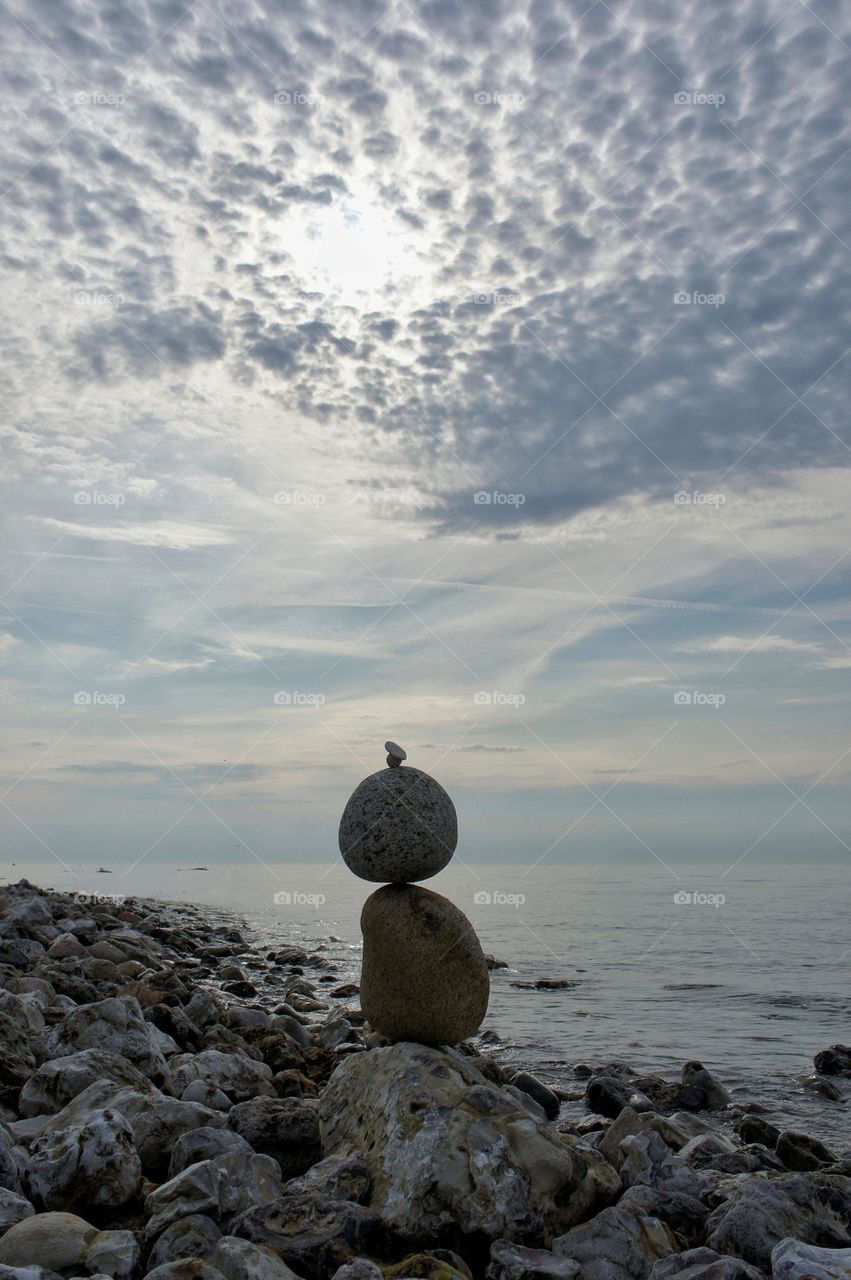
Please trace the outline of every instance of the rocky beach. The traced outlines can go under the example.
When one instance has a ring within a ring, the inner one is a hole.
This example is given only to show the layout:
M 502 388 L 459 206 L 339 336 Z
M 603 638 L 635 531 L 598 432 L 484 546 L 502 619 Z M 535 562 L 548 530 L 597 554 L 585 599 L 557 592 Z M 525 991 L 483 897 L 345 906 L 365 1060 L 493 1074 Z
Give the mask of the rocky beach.
M 487 1035 L 452 1048 L 383 1040 L 363 1019 L 357 989 L 320 950 L 266 946 L 235 916 L 187 905 L 47 891 L 23 881 L 0 890 L 0 1278 L 30 1280 L 110 1277 L 114 1280 L 400 1280 L 404 1278 L 516 1280 L 756 1280 L 830 1280 L 851 1275 L 851 1159 L 803 1133 L 781 1132 L 766 1119 L 758 1099 L 736 1103 L 699 1062 L 685 1063 L 678 1082 L 640 1074 L 623 1063 L 577 1063 L 565 1089 L 555 1089 L 487 1052 Z M 816 1054 L 816 1077 L 827 1095 L 851 1072 L 851 1049 L 835 1046 Z M 559 1119 L 581 1093 L 587 1114 Z

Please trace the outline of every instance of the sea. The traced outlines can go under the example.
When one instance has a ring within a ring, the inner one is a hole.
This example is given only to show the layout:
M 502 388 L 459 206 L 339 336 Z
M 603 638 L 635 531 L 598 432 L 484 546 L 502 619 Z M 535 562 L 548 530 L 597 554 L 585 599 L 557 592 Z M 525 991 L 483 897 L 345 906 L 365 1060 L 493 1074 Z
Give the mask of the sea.
M 834 1043 L 851 1043 L 851 869 L 843 865 L 741 865 L 728 875 L 678 868 L 676 880 L 665 867 L 606 864 L 486 865 L 460 862 L 457 858 L 426 885 L 454 901 L 472 920 L 485 951 L 507 965 L 491 972 L 491 1000 L 483 1031 L 488 1051 L 575 1095 L 563 1114 L 584 1115 L 576 1066 L 619 1062 L 678 1081 L 684 1061 L 699 1059 L 741 1104 L 758 1104 L 771 1122 L 818 1136 L 840 1154 L 851 1154 L 851 1082 L 833 1078 L 844 1098 L 834 1102 L 811 1089 L 814 1053 Z M 41 887 L 106 897 L 141 896 L 237 914 L 260 944 L 298 943 L 337 962 L 342 980 L 357 980 L 361 959 L 360 909 L 374 887 L 354 877 L 341 862 L 265 864 L 246 856 L 229 864 L 203 867 L 143 864 L 132 869 L 22 862 L 0 864 L 0 884 L 25 877 Z M 553 978 L 571 982 L 564 990 L 536 990 L 520 985 Z

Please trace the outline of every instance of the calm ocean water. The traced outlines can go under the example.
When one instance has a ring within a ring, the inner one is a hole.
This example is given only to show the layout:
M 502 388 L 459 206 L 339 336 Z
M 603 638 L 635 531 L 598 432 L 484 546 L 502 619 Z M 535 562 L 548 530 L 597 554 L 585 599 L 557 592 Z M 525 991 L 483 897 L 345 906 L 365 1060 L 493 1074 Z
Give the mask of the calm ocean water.
M 561 1085 L 571 1085 L 573 1063 L 618 1060 L 677 1079 L 683 1061 L 698 1057 L 738 1099 L 762 1102 L 778 1122 L 816 1134 L 842 1150 L 851 1145 L 846 1103 L 830 1101 L 802 1087 L 816 1051 L 836 1042 L 851 1043 L 851 919 L 848 870 L 843 866 L 788 867 L 741 866 L 725 878 L 679 868 L 679 882 L 662 867 L 637 870 L 620 865 L 511 867 L 460 864 L 457 859 L 428 885 L 460 905 L 473 921 L 485 949 L 510 966 L 492 973 L 492 997 L 485 1025 L 501 1038 L 496 1051 Z M 224 908 L 240 913 L 260 940 L 324 945 L 346 975 L 356 979 L 360 962 L 359 909 L 373 887 L 354 878 L 339 861 L 326 868 L 291 863 L 266 868 L 250 859 L 198 872 L 144 863 L 130 873 L 98 874 L 95 866 L 64 871 L 56 864 L 0 863 L 0 880 L 27 879 L 67 891 L 134 894 Z M 511 982 L 559 976 L 580 981 L 574 989 L 554 992 L 522 991 Z M 838 1085 L 851 1097 L 851 1082 Z

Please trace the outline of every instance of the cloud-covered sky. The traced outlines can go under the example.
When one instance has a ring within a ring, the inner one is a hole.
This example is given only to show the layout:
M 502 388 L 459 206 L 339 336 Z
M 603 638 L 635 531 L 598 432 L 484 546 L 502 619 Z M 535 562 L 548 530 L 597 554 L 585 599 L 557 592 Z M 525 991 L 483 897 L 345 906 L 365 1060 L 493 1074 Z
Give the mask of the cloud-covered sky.
M 333 858 L 343 802 L 362 775 L 380 767 L 388 735 L 447 786 L 460 808 L 461 850 L 468 859 L 630 859 L 637 863 L 849 856 L 849 506 L 851 321 L 851 16 L 838 1 L 426 3 L 98 3 L 0 5 L 2 31 L 3 537 L 0 643 L 6 720 L 0 826 L 8 856 L 99 862 Z

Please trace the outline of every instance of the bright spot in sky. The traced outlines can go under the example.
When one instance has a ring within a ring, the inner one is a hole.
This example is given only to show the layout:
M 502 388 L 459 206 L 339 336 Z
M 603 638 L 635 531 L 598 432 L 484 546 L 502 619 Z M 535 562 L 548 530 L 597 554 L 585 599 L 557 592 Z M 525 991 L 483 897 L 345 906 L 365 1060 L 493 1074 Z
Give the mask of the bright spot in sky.
M 285 233 L 285 248 L 294 260 L 296 272 L 306 287 L 330 295 L 348 304 L 373 305 L 386 286 L 400 283 L 401 279 L 421 273 L 412 236 L 400 231 L 391 213 L 376 203 L 365 189 L 342 198 L 336 197 L 332 205 L 314 207 L 293 217 Z

